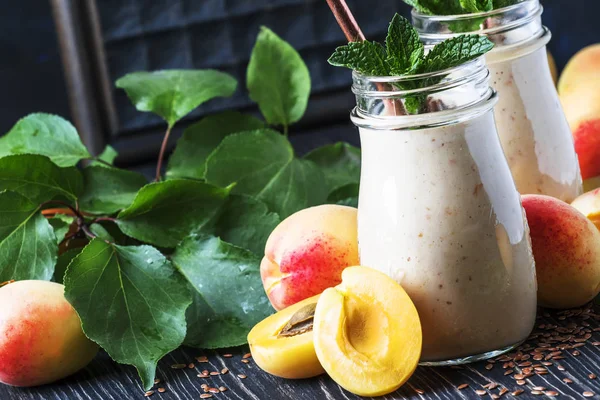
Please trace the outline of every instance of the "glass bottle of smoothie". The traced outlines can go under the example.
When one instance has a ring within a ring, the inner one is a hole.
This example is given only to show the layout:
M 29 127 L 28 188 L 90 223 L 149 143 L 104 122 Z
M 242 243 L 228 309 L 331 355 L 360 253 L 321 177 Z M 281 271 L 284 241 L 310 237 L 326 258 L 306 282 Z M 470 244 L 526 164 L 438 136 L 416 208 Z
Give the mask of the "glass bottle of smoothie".
M 498 99 L 495 92 L 490 88 L 485 61 L 480 57 L 461 66 L 433 74 L 393 77 L 369 77 L 353 72 L 353 90 L 358 100 L 350 118 L 359 129 L 362 151 L 362 165 L 358 217 L 358 233 L 361 264 L 384 272 L 401 284 L 417 306 L 423 330 L 422 363 L 428 365 L 456 364 L 489 358 L 510 350 L 525 340 L 533 328 L 536 312 L 536 279 L 528 228 L 518 193 L 499 140 L 492 110 Z M 425 105 L 416 115 L 398 115 L 398 110 L 415 96 L 425 100 Z M 420 80 L 422 89 L 405 91 L 397 89 Z
M 494 49 L 485 56 L 490 73 L 490 84 L 499 94 L 499 101 L 494 110 L 497 128 L 504 151 L 518 190 L 521 194 L 545 194 L 570 202 L 582 193 L 582 184 L 577 157 L 574 148 L 572 135 L 559 101 L 547 60 L 546 45 L 551 37 L 549 30 L 542 25 L 541 16 L 543 9 L 538 0 L 526 0 L 514 5 L 484 13 L 449 16 L 436 16 L 423 14 L 413 9 L 413 23 L 424 43 L 434 44 L 459 34 L 474 33 L 487 36 L 495 45 Z

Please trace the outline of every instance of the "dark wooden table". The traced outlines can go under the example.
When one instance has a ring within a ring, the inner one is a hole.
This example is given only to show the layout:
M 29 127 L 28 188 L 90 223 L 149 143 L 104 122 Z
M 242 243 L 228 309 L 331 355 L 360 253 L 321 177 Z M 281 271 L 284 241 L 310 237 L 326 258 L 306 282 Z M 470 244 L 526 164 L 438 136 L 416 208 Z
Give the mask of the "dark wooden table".
M 536 328 L 529 340 L 516 351 L 490 362 L 483 362 L 457 367 L 432 368 L 420 367 L 410 380 L 399 390 L 380 399 L 456 399 L 507 398 L 515 398 L 512 392 L 519 389 L 525 391 L 515 397 L 519 399 L 541 398 L 582 399 L 585 391 L 591 398 L 600 399 L 600 379 L 593 374 L 600 374 L 600 317 L 591 305 L 582 309 L 557 312 L 540 311 Z M 293 381 L 276 378 L 261 371 L 249 357 L 247 364 L 241 361 L 248 348 L 203 353 L 208 357 L 208 362 L 198 362 L 195 358 L 204 355 L 199 351 L 183 347 L 165 357 L 159 364 L 157 376 L 160 380 L 149 399 L 172 399 L 176 400 L 199 399 L 204 392 L 201 385 L 207 384 L 215 388 L 223 385 L 228 390 L 213 395 L 212 400 L 230 400 L 305 399 L 309 400 L 360 399 L 341 388 L 326 376 L 302 381 Z M 144 394 L 134 368 L 115 364 L 102 352 L 86 369 L 63 381 L 37 388 L 25 389 L 0 385 L 0 400 L 34 399 L 53 400 L 108 400 L 145 399 Z M 204 370 L 219 371 L 228 368 L 227 373 L 203 378 L 196 376 Z M 174 364 L 193 363 L 193 368 L 173 369 Z M 539 365 L 518 384 L 518 374 L 527 374 L 527 369 Z M 531 394 L 536 386 L 542 386 L 541 394 Z M 486 389 L 482 385 L 497 384 L 496 388 Z M 165 388 L 165 393 L 159 393 L 157 388 Z M 228 352 L 233 356 L 224 357 Z

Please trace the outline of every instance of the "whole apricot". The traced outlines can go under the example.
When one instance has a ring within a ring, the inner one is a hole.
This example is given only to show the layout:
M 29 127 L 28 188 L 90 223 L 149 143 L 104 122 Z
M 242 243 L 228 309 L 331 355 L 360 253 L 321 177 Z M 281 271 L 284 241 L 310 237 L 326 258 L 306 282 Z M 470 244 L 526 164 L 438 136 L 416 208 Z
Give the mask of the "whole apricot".
M 273 375 L 290 379 L 297 379 L 313 377 L 325 373 L 316 356 L 313 341 L 313 323 L 314 313 L 319 295 L 313 297 L 306 299 L 272 315 L 257 324 L 250 332 L 248 336 L 248 343 L 250 347 L 253 359 L 261 369 Z
M 583 194 L 574 200 L 571 205 L 584 215 L 600 230 L 600 188 L 598 188 Z
M 352 393 L 363 396 L 377 396 L 389 393 L 397 389 L 410 378 L 418 364 L 422 347 L 422 334 L 420 320 L 415 306 L 403 288 L 387 275 L 369 268 L 359 266 L 346 268 L 342 274 L 342 283 L 336 287 L 327 289 L 323 292 L 317 304 L 314 319 L 314 343 L 317 356 L 326 372 L 341 386 Z
M 0 364 L 0 382 L 14 386 L 28 387 L 50 383 L 70 375 L 84 367 L 95 357 L 99 347 L 87 338 L 82 331 L 81 322 L 76 312 L 64 297 L 64 286 L 57 283 L 31 280 L 12 283 L 0 288 Z
M 552 197 L 541 195 L 523 195 L 522 202 L 529 224 L 538 285 L 538 303 L 542 306 L 561 309 L 581 306 L 593 299 L 600 292 L 600 232 L 586 217 L 570 205 Z
M 357 214 L 356 208 L 337 205 L 323 205 L 302 210 L 288 217 L 278 225 L 268 238 L 260 269 L 263 285 L 270 302 L 276 310 L 281 310 L 302 300 L 322 293 L 326 288 L 334 286 L 341 282 L 341 274 L 344 268 L 358 264 Z

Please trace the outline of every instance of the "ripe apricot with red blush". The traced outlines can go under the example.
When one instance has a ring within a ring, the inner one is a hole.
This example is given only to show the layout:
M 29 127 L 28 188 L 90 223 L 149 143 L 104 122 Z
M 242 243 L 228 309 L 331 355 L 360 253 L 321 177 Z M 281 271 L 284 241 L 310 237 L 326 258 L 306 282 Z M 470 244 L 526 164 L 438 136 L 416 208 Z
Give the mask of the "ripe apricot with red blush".
M 266 244 L 265 255 L 261 263 L 261 276 L 266 293 L 274 308 L 280 310 L 323 292 L 327 288 L 335 286 L 341 282 L 341 273 L 347 266 L 358 265 L 357 212 L 355 208 L 337 205 L 323 205 L 299 211 L 282 221 L 271 234 Z

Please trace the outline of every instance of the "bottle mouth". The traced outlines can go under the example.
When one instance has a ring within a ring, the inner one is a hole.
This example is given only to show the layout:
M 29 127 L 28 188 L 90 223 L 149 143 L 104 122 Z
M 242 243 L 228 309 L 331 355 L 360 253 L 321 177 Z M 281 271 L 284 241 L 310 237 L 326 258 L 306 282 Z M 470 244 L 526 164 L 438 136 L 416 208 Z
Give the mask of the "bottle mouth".
M 431 73 L 401 76 L 367 76 L 354 71 L 352 90 L 356 97 L 357 103 L 357 112 L 365 116 L 377 118 L 403 118 L 425 114 L 430 116 L 444 111 L 462 109 L 482 101 L 488 97 L 490 92 L 489 81 L 489 72 L 486 67 L 484 58 L 480 57 L 459 66 Z
M 413 9 L 412 14 L 412 21 L 421 38 L 425 43 L 434 44 L 462 34 L 477 34 L 484 35 L 497 45 L 491 52 L 499 51 L 503 47 L 530 42 L 543 36 L 545 30 L 540 19 L 544 9 L 538 0 L 524 0 L 516 4 L 506 7 L 486 12 L 456 15 L 428 15 Z

